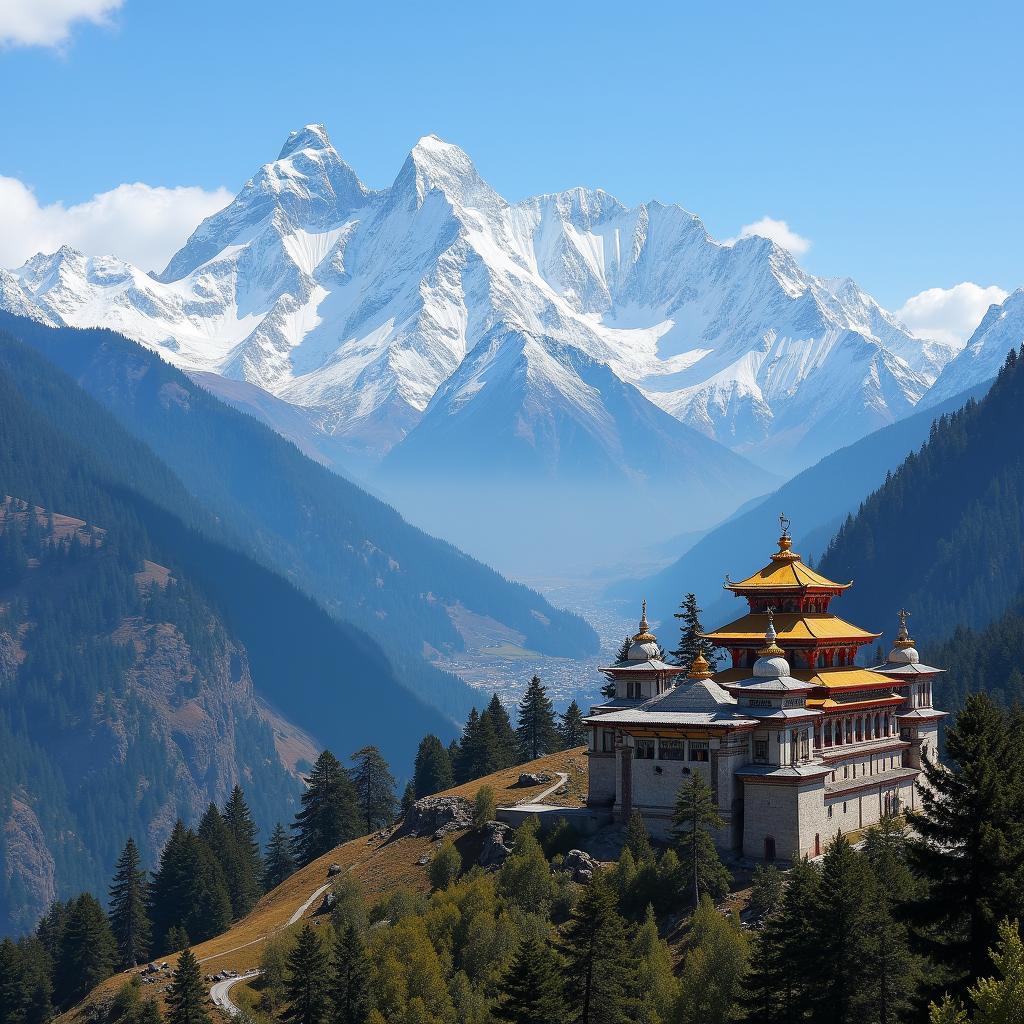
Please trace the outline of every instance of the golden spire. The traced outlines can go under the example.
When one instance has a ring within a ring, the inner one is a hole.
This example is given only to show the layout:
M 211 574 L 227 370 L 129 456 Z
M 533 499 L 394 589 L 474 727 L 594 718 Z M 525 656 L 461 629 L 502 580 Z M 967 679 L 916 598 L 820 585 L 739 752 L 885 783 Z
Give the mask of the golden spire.
M 779 514 L 779 520 L 781 533 L 778 540 L 779 550 L 771 556 L 772 560 L 777 562 L 784 561 L 800 561 L 800 556 L 791 550 L 792 546 L 792 539 L 790 535 L 790 531 L 791 521 L 783 514 Z
M 911 613 L 904 608 L 901 608 L 898 613 L 900 625 L 896 641 L 895 646 L 901 648 L 908 648 L 914 646 L 914 642 L 909 635 L 907 624 L 907 618 Z
M 639 625 L 639 632 L 633 638 L 633 642 L 638 643 L 656 642 L 656 637 L 650 632 L 646 614 L 647 606 L 646 598 L 642 603 L 642 613 Z
M 694 680 L 700 680 L 712 678 L 714 673 L 710 669 L 709 664 L 700 651 L 692 662 L 687 678 Z
M 784 650 L 777 643 L 777 633 L 774 626 L 774 608 L 770 606 L 766 609 L 768 617 L 768 625 L 765 637 L 766 645 L 757 651 L 758 657 L 771 657 L 784 656 Z

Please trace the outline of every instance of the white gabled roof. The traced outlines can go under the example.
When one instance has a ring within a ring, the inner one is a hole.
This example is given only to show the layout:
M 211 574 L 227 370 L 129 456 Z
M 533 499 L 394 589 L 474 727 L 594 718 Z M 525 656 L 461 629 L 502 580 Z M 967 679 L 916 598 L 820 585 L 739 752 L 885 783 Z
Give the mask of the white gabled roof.
M 756 725 L 756 720 L 743 714 L 738 708 L 737 703 L 724 689 L 711 679 L 685 681 L 636 707 L 594 716 L 590 721 L 599 721 L 603 724 L 698 725 Z

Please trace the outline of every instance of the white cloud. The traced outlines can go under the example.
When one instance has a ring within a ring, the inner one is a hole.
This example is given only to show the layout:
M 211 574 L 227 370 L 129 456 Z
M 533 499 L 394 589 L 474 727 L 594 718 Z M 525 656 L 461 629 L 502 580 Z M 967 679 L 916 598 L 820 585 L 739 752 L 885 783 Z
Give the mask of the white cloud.
M 111 15 L 121 7 L 125 0 L 1 0 L 0 5 L 0 46 L 32 46 L 59 47 L 68 41 L 72 26 L 75 22 L 107 23 Z
M 232 199 L 231 193 L 222 188 L 211 191 L 189 186 L 171 188 L 150 186 L 142 183 L 123 184 L 81 203 L 67 206 L 59 202 L 42 206 L 30 188 L 18 179 L 0 176 L 0 267 L 16 267 L 37 252 L 51 252 L 63 244 L 68 244 L 90 255 L 116 255 L 146 270 L 160 270 L 203 218 L 220 209 Z
M 812 242 L 792 230 L 786 221 L 765 216 L 755 222 L 742 227 L 737 238 L 728 240 L 726 244 L 730 244 L 740 239 L 752 236 L 758 236 L 770 239 L 797 256 L 802 255 L 810 249 Z
M 937 288 L 927 289 L 908 299 L 895 314 L 917 335 L 958 345 L 966 341 L 978 325 L 990 305 L 1002 303 L 1009 293 L 996 285 L 984 287 L 971 282 L 963 282 L 947 289 Z

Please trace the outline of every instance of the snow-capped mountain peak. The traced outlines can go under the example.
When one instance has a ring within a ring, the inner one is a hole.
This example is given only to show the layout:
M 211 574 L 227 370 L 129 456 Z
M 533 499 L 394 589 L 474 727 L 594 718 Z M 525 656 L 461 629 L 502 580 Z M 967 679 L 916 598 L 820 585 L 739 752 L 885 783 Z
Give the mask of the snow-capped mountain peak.
M 414 432 L 429 406 L 431 424 L 444 424 L 446 399 L 461 407 L 509 359 L 513 337 L 523 345 L 517 366 L 530 376 L 530 395 L 558 394 L 580 408 L 558 422 L 601 432 L 603 428 L 573 361 L 605 366 L 639 396 L 714 440 L 743 453 L 768 452 L 777 468 L 794 468 L 905 413 L 916 404 L 953 353 L 948 347 L 916 338 L 851 281 L 819 279 L 802 269 L 791 254 L 766 238 L 748 237 L 729 245 L 711 239 L 697 215 L 655 201 L 630 209 L 601 189 L 576 188 L 510 204 L 491 188 L 462 149 L 431 134 L 417 141 L 389 189 L 370 191 L 335 149 L 322 125 L 308 125 L 290 134 L 277 159 L 261 166 L 227 207 L 204 220 L 156 280 L 120 261 L 64 253 L 31 259 L 1 290 L 11 305 L 32 303 L 42 314 L 70 324 L 113 326 L 187 368 L 247 381 L 300 408 L 345 450 L 376 461 Z M 499 337 L 498 362 L 474 354 L 465 374 L 452 377 L 485 338 L 492 349 Z M 836 423 L 827 395 L 846 395 L 842 421 Z M 622 409 L 637 410 L 632 396 Z

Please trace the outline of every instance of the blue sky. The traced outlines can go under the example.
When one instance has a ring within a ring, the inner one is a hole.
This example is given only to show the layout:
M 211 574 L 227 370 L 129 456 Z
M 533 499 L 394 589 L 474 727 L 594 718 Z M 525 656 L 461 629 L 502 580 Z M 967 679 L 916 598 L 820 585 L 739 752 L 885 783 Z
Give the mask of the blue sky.
M 702 216 L 711 234 L 724 239 L 767 217 L 787 223 L 802 263 L 815 273 L 852 276 L 891 309 L 920 291 L 968 282 L 1007 289 L 1024 284 L 1024 142 L 1020 53 L 1024 14 L 1011 4 L 741 4 L 549 2 L 412 4 L 266 3 L 118 0 L 4 0 L 0 14 L 0 86 L 6 98 L 0 141 L 0 174 L 22 188 L 6 205 L 21 212 L 0 220 L 0 232 L 48 241 L 63 229 L 91 241 L 105 223 L 111 239 L 151 256 L 194 220 L 276 153 L 289 130 L 312 121 L 325 122 L 337 147 L 370 186 L 387 185 L 418 137 L 432 131 L 467 150 L 486 179 L 509 199 L 581 184 L 603 187 L 629 204 L 653 198 L 681 204 Z M 132 196 L 120 192 L 122 214 L 95 227 L 91 202 L 126 182 L 165 188 L 148 245 L 128 237 Z M 0 263 L 18 248 L 9 240 Z

